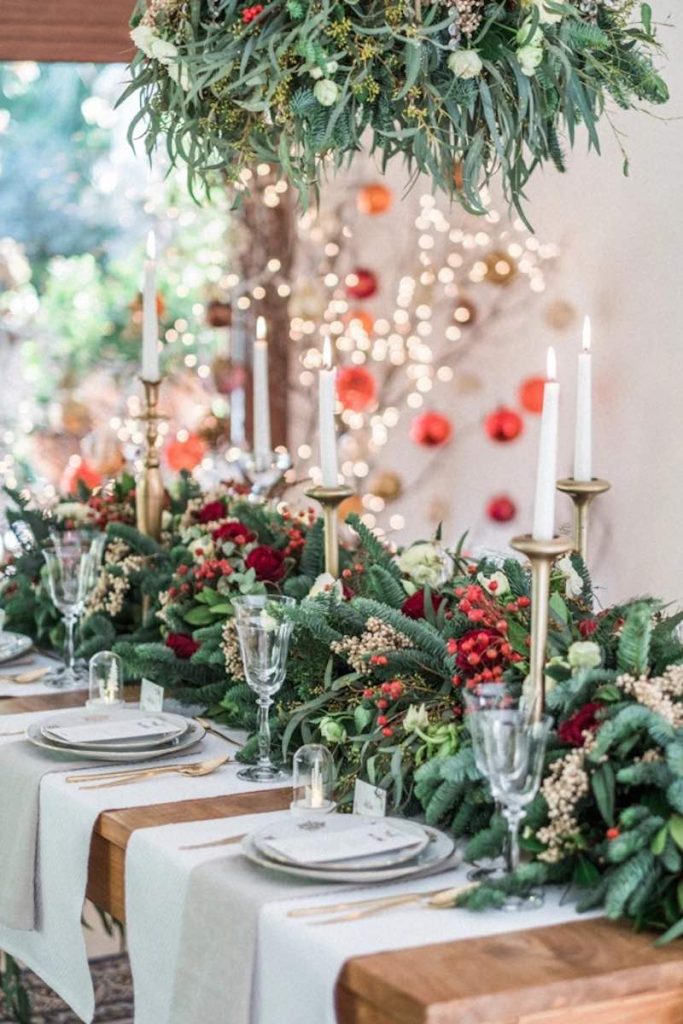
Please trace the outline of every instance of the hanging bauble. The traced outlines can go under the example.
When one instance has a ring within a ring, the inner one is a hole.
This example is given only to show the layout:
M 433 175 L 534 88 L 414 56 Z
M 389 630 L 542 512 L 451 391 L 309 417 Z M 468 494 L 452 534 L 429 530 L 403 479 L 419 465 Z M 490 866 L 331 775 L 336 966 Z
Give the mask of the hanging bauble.
M 87 405 L 80 401 L 72 397 L 67 397 L 63 402 L 61 408 L 61 426 L 63 431 L 71 436 L 81 437 L 87 433 L 91 426 L 91 418 L 90 411 Z
M 477 317 L 477 310 L 475 305 L 469 298 L 462 296 L 457 299 L 453 314 L 454 321 L 461 327 L 468 327 L 473 325 Z
M 328 303 L 328 295 L 322 282 L 314 278 L 302 277 L 293 284 L 292 291 L 288 304 L 289 318 L 318 321 L 323 317 Z
M 215 448 L 229 440 L 230 436 L 230 420 L 226 417 L 218 416 L 212 413 L 208 413 L 201 423 L 198 429 L 198 436 L 210 447 Z
M 526 378 L 521 384 L 518 393 L 521 406 L 528 412 L 538 414 L 542 412 L 543 408 L 543 400 L 544 394 L 545 378 L 538 376 Z
M 367 310 L 355 308 L 347 313 L 344 317 L 344 321 L 348 328 L 352 330 L 360 328 L 367 336 L 371 335 L 374 329 L 374 318 Z
M 501 250 L 494 250 L 484 257 L 484 262 L 486 266 L 486 280 L 490 283 L 497 285 L 507 285 L 513 280 L 517 272 L 517 266 L 515 261 L 505 252 Z
M 392 190 L 385 185 L 380 183 L 373 183 L 360 188 L 357 197 L 357 206 L 360 212 L 370 215 L 376 215 L 386 213 L 390 208 L 393 201 L 393 195 Z
M 399 474 L 390 470 L 385 470 L 378 473 L 370 483 L 370 491 L 377 496 L 387 501 L 395 500 L 403 493 L 403 483 Z
M 60 480 L 59 489 L 63 495 L 77 495 L 81 484 L 90 490 L 102 484 L 102 477 L 82 456 L 71 456 Z
M 508 407 L 500 406 L 485 418 L 485 429 L 491 440 L 502 443 L 510 442 L 518 437 L 523 429 L 523 421 L 521 416 L 514 410 Z
M 372 297 L 378 291 L 378 281 L 374 272 L 366 268 L 360 267 L 356 267 L 346 276 L 345 281 L 346 292 L 348 297 L 353 299 L 362 300 Z
M 438 447 L 447 443 L 452 438 L 453 427 L 449 418 L 439 412 L 429 411 L 415 417 L 410 426 L 410 439 L 415 443 L 425 447 Z
M 336 384 L 337 396 L 345 409 L 355 412 L 365 412 L 375 404 L 377 396 L 377 382 L 372 373 L 364 367 L 351 365 L 340 368 L 337 373 Z
M 118 475 L 125 464 L 120 442 L 113 430 L 106 427 L 98 427 L 81 440 L 81 448 L 84 458 L 94 471 L 106 478 Z
M 232 309 L 231 304 L 217 299 L 213 299 L 207 303 L 206 310 L 206 321 L 208 325 L 214 328 L 226 328 L 231 326 L 232 322 Z
M 506 523 L 514 519 L 517 513 L 517 507 L 514 501 L 508 496 L 504 494 L 500 494 L 491 498 L 487 505 L 486 511 L 488 518 L 492 521 L 499 523 Z
M 547 307 L 544 316 L 545 321 L 552 327 L 557 330 L 563 330 L 570 326 L 577 318 L 577 310 L 568 300 L 556 300 Z
M 349 515 L 353 514 L 358 515 L 362 515 L 364 511 L 361 496 L 357 494 L 353 494 L 339 505 L 338 510 L 338 518 L 343 523 Z
M 206 454 L 206 445 L 197 434 L 181 430 L 176 437 L 168 442 L 165 451 L 165 455 L 168 466 L 175 472 L 186 470 L 190 472 L 198 466 Z

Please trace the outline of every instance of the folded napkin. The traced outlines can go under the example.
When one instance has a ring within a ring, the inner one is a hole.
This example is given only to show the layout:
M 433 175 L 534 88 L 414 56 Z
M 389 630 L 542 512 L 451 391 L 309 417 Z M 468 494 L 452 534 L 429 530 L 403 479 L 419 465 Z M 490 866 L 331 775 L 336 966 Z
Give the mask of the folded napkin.
M 18 930 L 32 931 L 37 927 L 35 880 L 40 785 L 43 775 L 54 772 L 63 772 L 91 767 L 102 767 L 101 762 L 75 759 L 67 754 L 48 752 L 35 747 L 29 741 L 22 740 L 0 745 L 0 924 Z

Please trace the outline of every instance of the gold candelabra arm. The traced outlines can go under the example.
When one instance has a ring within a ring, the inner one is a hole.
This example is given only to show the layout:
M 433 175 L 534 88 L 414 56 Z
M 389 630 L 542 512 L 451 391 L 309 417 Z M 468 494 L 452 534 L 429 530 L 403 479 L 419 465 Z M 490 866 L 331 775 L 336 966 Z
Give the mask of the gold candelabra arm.
M 533 721 L 538 721 L 543 717 L 545 706 L 545 671 L 548 631 L 550 584 L 551 567 L 554 561 L 571 550 L 571 542 L 566 537 L 555 537 L 549 540 L 538 540 L 528 535 L 515 537 L 511 542 L 511 546 L 527 557 L 531 565 L 532 580 L 531 597 L 531 642 L 529 656 L 529 673 L 528 677 L 530 710 L 530 716 Z
M 325 563 L 325 570 L 336 579 L 339 575 L 338 507 L 342 502 L 353 495 L 353 490 L 345 485 L 334 487 L 314 486 L 305 492 L 307 497 L 317 501 L 322 506 L 324 526 Z
M 574 548 L 585 562 L 587 561 L 588 547 L 588 527 L 590 506 L 595 498 L 609 490 L 611 485 L 608 481 L 595 478 L 589 481 L 578 481 L 571 478 L 558 480 L 556 486 L 560 492 L 568 494 L 572 499 L 574 506 Z
M 144 425 L 144 442 L 143 465 L 136 479 L 136 515 L 138 530 L 156 540 L 160 539 L 164 498 L 164 490 L 160 467 L 160 458 L 157 444 L 159 433 L 159 424 L 164 418 L 158 411 L 159 392 L 161 381 L 149 381 L 141 378 L 144 391 L 144 407 L 138 418 Z

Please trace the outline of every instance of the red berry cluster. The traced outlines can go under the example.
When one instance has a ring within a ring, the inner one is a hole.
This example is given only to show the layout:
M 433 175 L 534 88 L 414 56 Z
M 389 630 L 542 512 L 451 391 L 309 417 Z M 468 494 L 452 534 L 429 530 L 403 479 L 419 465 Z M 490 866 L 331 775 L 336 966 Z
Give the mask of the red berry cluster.
M 287 531 L 288 543 L 283 552 L 286 556 L 291 556 L 305 545 L 306 539 L 302 530 L 295 527 L 293 527 Z
M 261 14 L 264 9 L 264 5 L 260 4 L 256 4 L 243 9 L 242 14 L 242 20 L 244 24 L 248 24 Z
M 392 737 L 394 730 L 390 723 L 390 718 L 385 712 L 389 709 L 391 701 L 395 702 L 403 695 L 405 687 L 401 680 L 393 680 L 382 684 L 378 687 L 368 687 L 363 692 L 363 698 L 373 701 L 378 711 L 375 723 L 385 737 Z
M 127 496 L 128 502 L 120 501 L 115 494 L 102 492 L 90 496 L 87 503 L 95 514 L 94 523 L 103 531 L 110 522 L 117 522 L 131 524 L 135 523 L 135 512 L 134 507 L 135 493 L 132 489 Z
M 507 638 L 508 624 L 501 614 L 501 607 L 484 588 L 476 584 L 455 587 L 455 596 L 459 599 L 458 608 L 477 628 L 471 629 L 457 639 L 450 639 L 447 644 L 448 653 L 455 657 L 459 673 L 452 677 L 453 686 L 461 686 L 464 682 L 469 689 L 482 682 L 500 681 L 506 667 L 521 660 L 521 655 L 514 651 Z M 505 604 L 505 612 L 515 613 L 529 606 L 529 598 L 521 597 Z M 489 586 L 495 594 L 497 587 L 496 581 L 491 581 Z

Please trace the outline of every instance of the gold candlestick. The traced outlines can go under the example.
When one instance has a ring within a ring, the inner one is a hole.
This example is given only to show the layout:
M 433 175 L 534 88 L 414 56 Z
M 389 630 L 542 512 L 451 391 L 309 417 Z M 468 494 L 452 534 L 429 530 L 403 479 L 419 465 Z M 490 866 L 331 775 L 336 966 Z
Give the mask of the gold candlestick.
M 339 550 L 337 513 L 339 505 L 345 500 L 353 495 L 353 490 L 345 485 L 339 485 L 335 487 L 325 487 L 321 485 L 310 488 L 305 492 L 307 496 L 319 502 L 323 510 L 325 549 L 325 571 L 337 579 L 339 575 Z
M 529 657 L 529 677 L 531 692 L 531 719 L 538 722 L 544 714 L 545 700 L 545 670 L 548 627 L 548 613 L 551 565 L 554 561 L 571 550 L 571 541 L 564 537 L 555 537 L 550 540 L 538 540 L 528 535 L 514 537 L 510 544 L 513 548 L 526 556 L 531 564 L 532 581 L 531 600 L 531 643 Z
M 161 475 L 159 453 L 157 446 L 159 422 L 165 418 L 157 412 L 160 381 L 149 381 L 141 378 L 144 390 L 144 408 L 138 419 L 145 424 L 145 447 L 142 470 L 138 474 L 136 480 L 136 516 L 138 529 L 144 534 L 156 540 L 160 540 L 164 495 L 164 489 Z
M 570 495 L 574 504 L 574 548 L 585 562 L 587 561 L 589 509 L 594 498 L 610 489 L 611 484 L 604 480 L 595 478 L 590 481 L 578 481 L 571 478 L 558 480 L 556 486 L 559 491 Z

